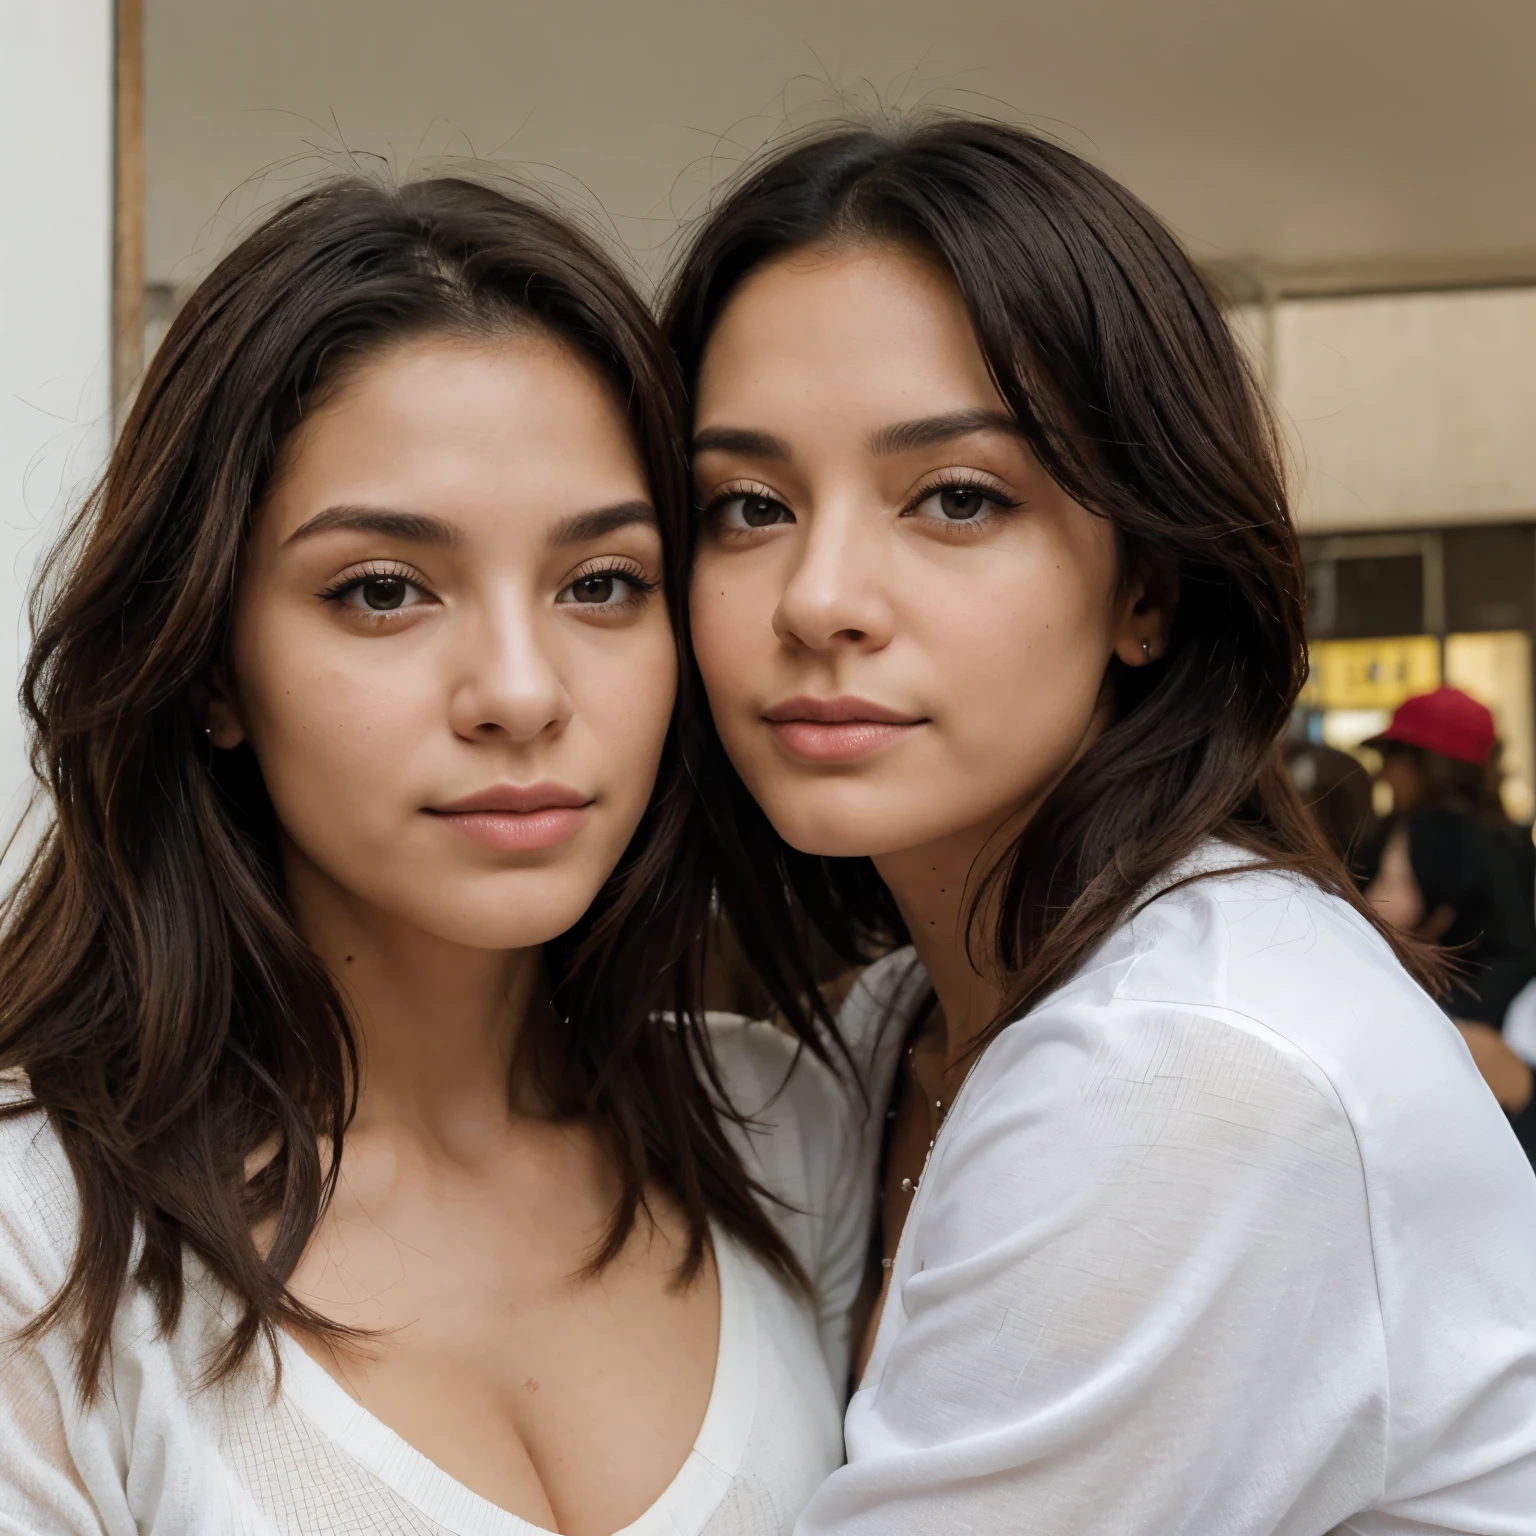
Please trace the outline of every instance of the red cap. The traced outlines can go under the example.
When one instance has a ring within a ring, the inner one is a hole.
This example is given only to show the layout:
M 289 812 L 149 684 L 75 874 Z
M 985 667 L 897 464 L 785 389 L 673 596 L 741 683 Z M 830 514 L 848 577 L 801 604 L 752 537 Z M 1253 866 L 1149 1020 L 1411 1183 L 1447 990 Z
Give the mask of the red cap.
M 1443 686 L 1431 692 L 1410 698 L 1397 708 L 1387 729 L 1364 744 L 1372 746 L 1394 743 L 1426 749 L 1455 760 L 1481 766 L 1487 762 L 1495 745 L 1495 724 L 1490 710 L 1461 690 Z

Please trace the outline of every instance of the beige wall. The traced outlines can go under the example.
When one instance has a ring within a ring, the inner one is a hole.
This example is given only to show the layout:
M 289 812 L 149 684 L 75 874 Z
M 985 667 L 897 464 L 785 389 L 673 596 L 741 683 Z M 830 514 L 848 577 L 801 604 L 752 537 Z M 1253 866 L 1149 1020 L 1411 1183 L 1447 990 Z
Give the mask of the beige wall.
M 1397 0 L 1269 0 L 1228 7 L 1187 0 L 753 0 L 433 0 L 147 0 L 147 269 L 152 282 L 182 286 L 198 278 L 256 208 L 329 170 L 382 157 L 396 176 L 472 154 L 550 178 L 569 200 L 601 212 L 609 235 L 657 271 L 682 219 L 750 151 L 781 126 L 833 111 L 841 85 L 863 104 L 936 102 L 1030 120 L 1121 176 L 1167 218 L 1197 257 L 1257 292 L 1510 273 L 1536 284 L 1536 97 L 1527 74 L 1536 50 L 1536 4 L 1494 0 L 1407 9 Z M 1300 514 L 1307 527 L 1326 529 L 1536 515 L 1535 302 L 1531 292 L 1288 302 L 1256 315 L 1255 334 L 1295 441 Z
M 1298 517 L 1305 531 L 1489 521 L 1536 516 L 1536 288 L 1295 301 L 1278 305 L 1272 318 L 1269 372 L 1293 446 Z
M 772 0 L 147 0 L 148 272 L 154 282 L 195 278 L 249 208 L 336 161 L 341 147 L 389 157 L 398 170 L 447 150 L 557 166 L 610 211 L 624 237 L 645 252 L 667 237 L 703 188 L 783 118 L 835 97 L 831 84 L 913 105 L 933 99 L 1034 122 L 1121 176 L 1167 218 L 1201 258 L 1259 265 L 1266 271 L 1517 267 L 1536 281 L 1536 202 L 1529 189 L 1536 144 L 1536 95 L 1528 78 L 1536 47 L 1536 6 L 1525 0 L 1472 0 L 1406 7 L 1398 0 L 1257 0 Z

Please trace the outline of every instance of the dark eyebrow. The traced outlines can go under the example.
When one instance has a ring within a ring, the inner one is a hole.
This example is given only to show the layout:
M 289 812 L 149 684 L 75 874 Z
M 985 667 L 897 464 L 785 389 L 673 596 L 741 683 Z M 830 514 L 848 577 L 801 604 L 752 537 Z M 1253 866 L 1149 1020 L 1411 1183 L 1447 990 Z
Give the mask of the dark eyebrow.
M 644 501 L 634 500 L 608 507 L 574 515 L 556 526 L 550 540 L 551 545 L 558 548 L 585 542 L 602 537 L 623 528 L 639 524 L 658 527 L 658 519 L 653 507 Z
M 440 548 L 451 548 L 460 543 L 460 532 L 452 524 L 431 515 L 357 506 L 336 506 L 320 512 L 300 526 L 284 543 L 339 529 L 372 533 L 387 537 Z M 570 517 L 556 527 L 550 543 L 562 547 L 599 538 L 618 529 L 640 523 L 657 525 L 655 510 L 644 501 L 632 501 Z
M 715 427 L 703 429 L 692 439 L 691 452 L 696 455 L 711 451 L 725 452 L 766 459 L 786 459 L 790 456 L 788 445 L 782 440 L 767 433 L 742 428 Z
M 449 549 L 459 542 L 459 531 L 449 523 L 431 515 L 363 506 L 335 506 L 322 511 L 305 522 L 285 540 L 285 544 L 333 530 L 347 530 L 371 533 L 408 542 Z
M 884 456 L 936 445 L 970 434 L 989 431 L 1002 432 L 1014 437 L 1023 436 L 1018 423 L 1010 414 L 990 409 L 979 408 L 917 419 L 884 427 L 871 434 L 869 445 L 873 453 Z

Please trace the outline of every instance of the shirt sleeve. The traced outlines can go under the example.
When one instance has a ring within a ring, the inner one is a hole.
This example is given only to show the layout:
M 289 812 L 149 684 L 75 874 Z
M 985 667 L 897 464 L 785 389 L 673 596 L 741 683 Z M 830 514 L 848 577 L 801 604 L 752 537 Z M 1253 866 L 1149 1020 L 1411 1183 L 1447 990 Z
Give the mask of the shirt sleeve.
M 1244 1020 L 1145 1003 L 1042 1010 L 1004 1033 L 980 1060 L 915 1195 L 869 1371 L 847 1414 L 848 1464 L 825 1482 L 797 1525 L 797 1536 L 945 1536 L 954 1533 L 1276 1536 L 1331 1530 L 1363 1488 L 1380 1495 L 1386 1406 L 1385 1347 L 1374 1277 L 1365 1178 L 1348 1119 L 1322 1076 L 1290 1048 Z
M 50 1239 L 55 1215 L 72 1222 L 73 1197 L 36 1143 L 49 1135 L 38 1115 L 0 1122 L 0 1536 L 124 1536 L 135 1528 L 124 1506 L 116 1522 L 104 1518 L 86 1488 L 77 1461 L 82 1436 L 88 1442 L 94 1436 L 74 1383 L 72 1351 L 62 1329 L 52 1329 L 37 1340 L 18 1339 L 18 1332 L 47 1304 L 65 1277 L 68 1254 Z

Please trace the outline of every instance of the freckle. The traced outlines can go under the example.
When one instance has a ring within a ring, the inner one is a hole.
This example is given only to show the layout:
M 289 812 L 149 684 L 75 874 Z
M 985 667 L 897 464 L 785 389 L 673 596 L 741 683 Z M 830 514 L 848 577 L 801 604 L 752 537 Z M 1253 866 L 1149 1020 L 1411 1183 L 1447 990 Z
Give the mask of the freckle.
M 346 962 L 349 963 L 353 962 L 354 957 L 350 954 L 345 957 Z

